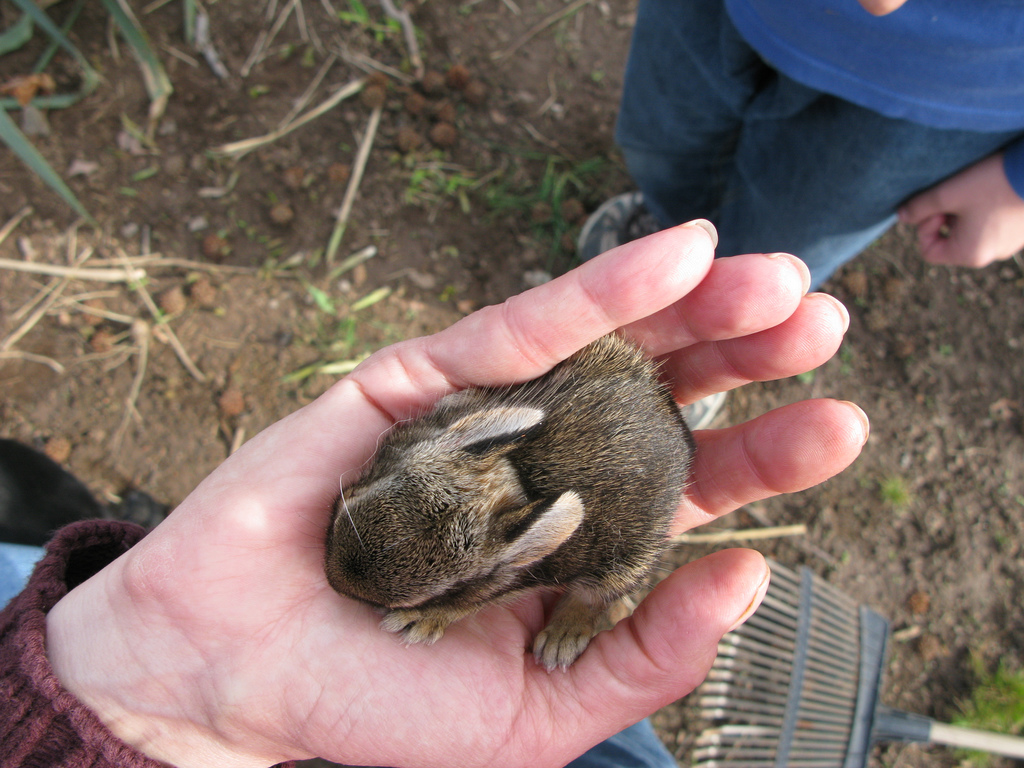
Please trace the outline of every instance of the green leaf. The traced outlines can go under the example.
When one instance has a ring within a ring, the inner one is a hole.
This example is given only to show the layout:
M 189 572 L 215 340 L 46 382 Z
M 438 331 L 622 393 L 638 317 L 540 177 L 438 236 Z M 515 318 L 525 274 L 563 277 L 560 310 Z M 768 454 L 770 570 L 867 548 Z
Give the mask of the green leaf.
M 386 286 L 375 290 L 350 306 L 353 312 L 359 311 L 373 305 L 386 298 L 391 294 L 392 289 Z
M 24 12 L 19 19 L 0 35 L 0 56 L 19 49 L 27 42 L 31 39 L 34 27 L 31 16 Z
M 336 307 L 327 293 L 311 284 L 307 283 L 305 287 L 319 309 L 325 313 L 332 315 L 336 314 Z
M 162 116 L 169 98 L 173 91 L 173 87 L 147 36 L 128 5 L 122 0 L 102 0 L 103 5 L 107 9 L 139 63 L 147 91 L 151 100 L 149 117 L 151 125 Z
M 10 0 L 25 13 L 30 16 L 33 22 L 45 31 L 47 35 L 70 55 L 81 68 L 83 72 L 83 81 L 81 92 L 87 94 L 94 90 L 99 81 L 99 75 L 76 46 L 72 44 L 64 33 L 36 4 L 33 0 Z
M 56 192 L 80 215 L 94 225 L 95 221 L 82 205 L 64 181 L 13 122 L 5 109 L 0 106 L 0 138 L 24 163 Z

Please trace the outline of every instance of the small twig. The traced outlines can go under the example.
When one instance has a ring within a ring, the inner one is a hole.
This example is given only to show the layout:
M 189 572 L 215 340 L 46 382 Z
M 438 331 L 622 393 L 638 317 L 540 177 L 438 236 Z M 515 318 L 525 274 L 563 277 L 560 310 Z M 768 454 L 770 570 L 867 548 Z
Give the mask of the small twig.
M 0 359 L 19 359 L 31 362 L 36 362 L 48 366 L 58 374 L 63 374 L 66 369 L 62 364 L 52 358 L 43 355 L 17 350 L 4 350 L 0 352 Z
M 246 431 L 245 427 L 240 426 L 236 428 L 233 436 L 229 450 L 229 455 L 232 455 L 238 451 L 245 441 Z
M 166 335 L 167 342 L 175 352 L 180 361 L 193 378 L 202 383 L 206 383 L 206 377 L 195 364 L 174 332 L 165 321 L 163 316 L 150 294 L 141 281 L 133 281 L 130 286 L 138 294 L 158 325 L 158 329 Z M 127 255 L 123 255 L 126 260 Z
M 145 255 L 120 259 L 96 259 L 92 262 L 100 266 L 104 265 L 127 262 L 130 266 L 146 266 L 149 270 L 164 268 L 180 268 L 203 271 L 242 274 L 254 274 L 258 272 L 258 268 L 250 267 L 214 264 L 173 257 L 165 257 L 158 253 L 151 253 Z M 140 268 L 139 272 L 146 274 Z
M 283 128 L 278 129 L 263 136 L 225 144 L 211 150 L 218 154 L 227 155 L 239 158 L 253 150 L 275 141 L 294 130 L 324 114 L 345 99 L 351 97 L 362 89 L 365 83 L 365 78 L 360 78 L 340 88 L 331 96 L 319 105 L 312 109 Z
M 303 5 L 302 0 L 297 0 L 295 7 L 296 19 L 298 27 L 300 38 L 303 43 L 310 43 L 310 36 Z
M 125 413 L 112 439 L 112 445 L 115 451 L 119 449 L 132 417 L 140 419 L 136 405 L 146 373 L 148 362 L 150 331 L 148 324 L 141 320 L 136 320 L 132 326 L 131 333 L 138 346 L 138 366 L 125 403 Z
M 0 344 L 0 351 L 8 351 L 35 326 L 58 299 L 72 279 L 70 275 L 65 274 L 56 285 L 45 287 L 44 292 L 49 290 L 49 295 L 39 304 L 26 321 Z M 90 258 L 93 252 L 91 248 L 87 248 L 72 267 L 66 268 L 71 272 L 77 272 L 82 264 Z M 23 262 L 13 262 L 19 265 Z
M 112 269 L 71 267 L 51 264 L 26 262 L 0 258 L 0 269 L 47 275 L 98 282 L 125 282 L 136 281 L 145 276 L 145 271 L 138 269 Z
M 163 49 L 172 56 L 182 61 L 193 68 L 199 68 L 199 61 L 173 46 L 166 44 L 162 44 Z
M 197 9 L 195 19 L 194 42 L 195 48 L 201 53 L 216 76 L 222 80 L 228 79 L 230 75 L 213 44 L 210 34 L 209 15 L 203 10 Z
M 352 206 L 360 185 L 381 117 L 383 105 L 378 105 L 373 111 L 368 121 L 366 132 L 358 149 L 353 165 L 352 174 L 329 241 L 325 256 L 326 265 L 331 266 L 340 244 L 351 212 Z
M 293 121 L 296 117 L 308 104 L 316 90 L 320 85 L 326 75 L 338 58 L 337 53 L 332 51 L 306 89 L 286 116 L 279 122 L 278 127 L 279 131 Z
M 276 19 L 269 32 L 260 34 L 252 51 L 240 71 L 241 77 L 247 77 L 250 73 L 253 66 L 261 61 L 264 52 L 276 36 L 291 14 L 299 0 L 289 0 Z
M 29 206 L 23 206 L 0 230 L 0 244 L 2 244 L 10 234 L 26 217 L 32 213 L 32 208 Z
M 380 0 L 381 5 L 387 15 L 398 22 L 401 26 L 409 54 L 409 60 L 417 80 L 422 79 L 425 68 L 421 57 L 413 23 L 409 14 L 404 8 L 400 10 L 393 4 L 392 0 Z
M 512 44 L 509 48 L 491 55 L 492 61 L 500 61 L 510 56 L 533 38 L 552 25 L 574 13 L 582 7 L 592 2 L 594 0 L 575 0 L 564 8 L 550 15 L 534 26 Z
M 806 535 L 807 527 L 803 524 L 781 526 L 702 533 L 685 533 L 671 539 L 671 544 L 694 544 L 698 543 L 707 544 L 757 540 Z
M 346 47 L 341 47 L 338 53 L 344 61 L 368 73 L 378 71 L 386 74 L 391 78 L 409 85 L 415 83 L 415 78 L 410 75 L 376 60 L 362 53 L 351 51 Z
M 328 0 L 320 0 L 321 3 L 325 10 L 332 18 L 337 19 L 338 17 L 338 12 L 331 4 Z

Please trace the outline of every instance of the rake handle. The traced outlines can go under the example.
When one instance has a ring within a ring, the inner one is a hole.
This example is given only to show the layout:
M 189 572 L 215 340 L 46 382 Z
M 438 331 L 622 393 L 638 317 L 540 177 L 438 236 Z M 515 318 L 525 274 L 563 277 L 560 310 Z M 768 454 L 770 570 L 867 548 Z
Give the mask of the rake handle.
M 908 741 L 936 743 L 961 748 L 978 750 L 1010 757 L 1024 758 L 1024 738 L 946 724 L 923 716 L 909 713 L 879 705 L 872 734 L 874 741 Z

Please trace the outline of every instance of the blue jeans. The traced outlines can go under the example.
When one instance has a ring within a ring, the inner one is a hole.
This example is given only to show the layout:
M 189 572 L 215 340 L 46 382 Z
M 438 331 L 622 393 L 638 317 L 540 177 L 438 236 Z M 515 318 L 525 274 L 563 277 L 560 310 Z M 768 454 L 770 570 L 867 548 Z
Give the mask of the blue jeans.
M 597 745 L 580 757 L 568 764 L 565 768 L 677 768 L 677 762 L 662 744 L 653 729 L 649 720 L 645 719 Z
M 43 548 L 18 544 L 0 543 L 0 608 L 6 606 L 9 601 L 23 589 L 35 565 L 44 553 Z
M 935 129 L 902 120 L 890 118 L 797 83 L 769 66 L 738 34 L 720 0 L 641 0 L 627 66 L 616 140 L 651 213 L 667 226 L 704 216 L 719 228 L 718 255 L 783 251 L 797 255 L 810 266 L 814 288 L 895 223 L 895 210 L 906 199 L 1003 147 L 1022 132 L 984 132 Z

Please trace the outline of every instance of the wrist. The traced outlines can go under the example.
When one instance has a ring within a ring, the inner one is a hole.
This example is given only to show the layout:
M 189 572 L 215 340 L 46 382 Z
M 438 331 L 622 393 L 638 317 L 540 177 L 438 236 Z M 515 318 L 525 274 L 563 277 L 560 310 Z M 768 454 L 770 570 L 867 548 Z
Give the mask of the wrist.
M 209 712 L 202 697 L 217 687 L 207 666 L 191 652 L 187 642 L 158 616 L 148 614 L 131 599 L 125 574 L 126 564 L 124 557 L 63 597 L 46 616 L 47 653 L 53 672 L 64 688 L 90 709 L 116 738 L 153 760 L 183 768 L 206 766 L 234 767 L 265 766 L 277 762 L 239 747 L 246 740 L 226 738 L 218 719 Z

